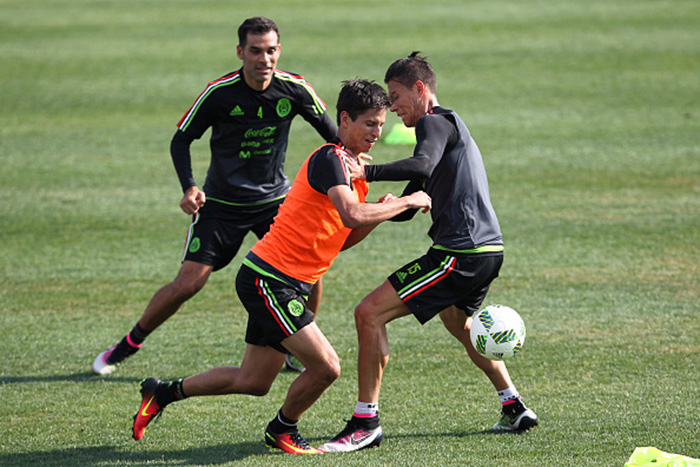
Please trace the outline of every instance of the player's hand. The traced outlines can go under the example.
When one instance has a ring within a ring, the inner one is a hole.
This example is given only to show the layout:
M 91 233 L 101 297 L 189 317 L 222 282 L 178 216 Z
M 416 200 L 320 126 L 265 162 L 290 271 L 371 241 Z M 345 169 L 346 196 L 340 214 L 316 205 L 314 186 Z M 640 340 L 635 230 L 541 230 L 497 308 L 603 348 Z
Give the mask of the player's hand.
M 194 214 L 205 204 L 206 200 L 205 193 L 195 186 L 193 186 L 187 189 L 180 203 L 180 207 L 186 214 L 190 215 Z
M 366 153 L 360 153 L 358 157 L 362 164 L 367 164 L 373 160 L 373 157 L 370 155 Z
M 365 174 L 364 167 L 360 160 L 349 156 L 350 155 L 345 155 L 344 157 L 347 164 L 348 169 L 353 180 L 365 180 L 366 178 Z
M 429 195 L 423 191 L 417 191 L 408 196 L 412 209 L 421 209 L 421 213 L 426 213 L 431 210 L 432 205 L 432 201 Z
M 383 203 L 389 201 L 393 199 L 397 199 L 398 198 L 391 193 L 388 193 L 382 197 L 378 200 L 378 203 Z

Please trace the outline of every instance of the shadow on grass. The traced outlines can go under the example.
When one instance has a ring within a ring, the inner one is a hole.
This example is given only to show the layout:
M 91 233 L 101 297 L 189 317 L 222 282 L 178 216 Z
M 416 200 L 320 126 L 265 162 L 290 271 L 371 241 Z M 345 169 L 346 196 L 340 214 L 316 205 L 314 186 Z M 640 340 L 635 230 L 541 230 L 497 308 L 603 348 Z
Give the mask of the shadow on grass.
M 93 447 L 79 447 L 67 449 L 0 455 L 0 465 L 80 466 L 91 467 L 110 465 L 162 465 L 166 466 L 177 465 L 219 465 L 235 461 L 239 461 L 254 455 L 264 455 L 270 451 L 262 442 L 244 442 L 238 443 L 214 446 L 208 446 L 183 450 L 157 450 L 146 452 L 130 452 L 113 446 Z
M 0 375 L 0 384 L 26 383 L 41 382 L 58 382 L 62 381 L 79 382 L 96 382 L 100 381 L 121 382 L 133 382 L 138 383 L 142 378 L 130 377 L 113 377 L 115 376 L 103 377 L 97 376 L 89 372 L 81 372 L 72 374 L 45 376 L 12 376 Z
M 274 455 L 289 456 L 277 450 L 272 451 L 261 442 L 243 442 L 238 443 L 179 450 L 157 450 L 145 452 L 132 452 L 113 446 L 85 447 L 0 455 L 0 465 L 82 466 L 93 467 L 116 464 L 134 466 L 147 465 L 151 466 L 158 465 L 206 465 L 214 466 L 242 460 L 252 456 L 265 455 Z M 502 435 L 507 433 L 490 430 L 461 433 L 408 434 L 386 436 L 387 440 L 416 439 L 424 441 L 428 438 L 461 438 L 488 435 Z M 320 444 L 321 440 L 309 439 L 313 443 Z
M 395 435 L 384 435 L 385 440 L 389 440 L 394 439 L 398 440 L 403 439 L 410 439 L 414 438 L 422 440 L 430 438 L 463 438 L 475 436 L 492 435 L 500 436 L 505 435 L 520 436 L 528 433 L 528 431 L 520 432 L 497 431 L 495 430 L 490 429 L 486 430 L 483 430 L 471 432 L 462 432 L 424 433 L 403 434 Z

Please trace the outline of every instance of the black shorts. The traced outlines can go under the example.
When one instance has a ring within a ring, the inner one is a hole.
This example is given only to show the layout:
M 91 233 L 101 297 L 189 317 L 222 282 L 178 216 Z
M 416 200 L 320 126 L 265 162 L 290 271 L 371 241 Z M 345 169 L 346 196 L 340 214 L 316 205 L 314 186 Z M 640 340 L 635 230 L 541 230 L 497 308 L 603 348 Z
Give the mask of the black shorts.
M 425 255 L 407 264 L 390 275 L 388 279 L 402 300 L 422 325 L 445 309 L 453 305 L 462 310 L 469 316 L 478 310 L 485 298 L 491 283 L 498 275 L 503 259 L 503 252 L 495 252 L 471 254 L 460 254 L 431 248 Z
M 212 266 L 214 271 L 221 269 L 230 263 L 239 250 L 246 235 L 252 231 L 258 238 L 262 238 L 269 229 L 283 199 L 256 206 L 229 206 L 216 201 L 207 201 L 197 214 L 193 215 L 193 221 L 190 225 L 184 251 L 181 261 L 187 260 Z
M 307 308 L 305 298 L 300 292 L 281 281 L 255 271 L 244 264 L 238 272 L 236 279 L 236 290 L 239 298 L 249 315 L 245 339 L 245 343 L 261 346 L 269 346 L 283 353 L 288 352 L 280 342 L 314 321 L 314 314 Z

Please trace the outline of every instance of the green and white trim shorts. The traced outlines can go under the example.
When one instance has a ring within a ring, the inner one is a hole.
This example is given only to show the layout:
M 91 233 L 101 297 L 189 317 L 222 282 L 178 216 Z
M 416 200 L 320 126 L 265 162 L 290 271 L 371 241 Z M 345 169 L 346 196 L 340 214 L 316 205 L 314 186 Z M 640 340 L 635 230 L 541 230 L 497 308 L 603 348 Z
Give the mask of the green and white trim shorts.
M 424 324 L 445 309 L 453 305 L 465 311 L 468 316 L 478 311 L 486 296 L 491 283 L 498 275 L 504 258 L 502 246 L 457 252 L 433 246 L 424 256 L 408 263 L 390 275 L 388 279 L 401 299 L 420 322 Z
M 280 342 L 314 321 L 314 314 L 306 305 L 306 299 L 301 293 L 284 282 L 267 275 L 263 275 L 243 264 L 240 269 L 236 278 L 236 290 L 241 301 L 249 315 L 245 340 L 247 344 L 262 346 L 270 346 L 283 353 L 288 352 Z

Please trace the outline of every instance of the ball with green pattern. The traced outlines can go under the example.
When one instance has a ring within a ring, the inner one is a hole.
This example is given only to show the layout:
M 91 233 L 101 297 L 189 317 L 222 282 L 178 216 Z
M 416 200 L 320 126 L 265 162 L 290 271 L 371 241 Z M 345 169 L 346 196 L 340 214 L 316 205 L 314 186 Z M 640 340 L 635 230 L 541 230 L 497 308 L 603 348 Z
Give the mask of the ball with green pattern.
M 479 354 L 492 360 L 501 360 L 509 358 L 520 352 L 524 344 L 526 333 L 525 325 L 519 313 L 509 307 L 502 305 L 490 305 L 480 311 L 473 316 L 470 332 L 471 343 Z

